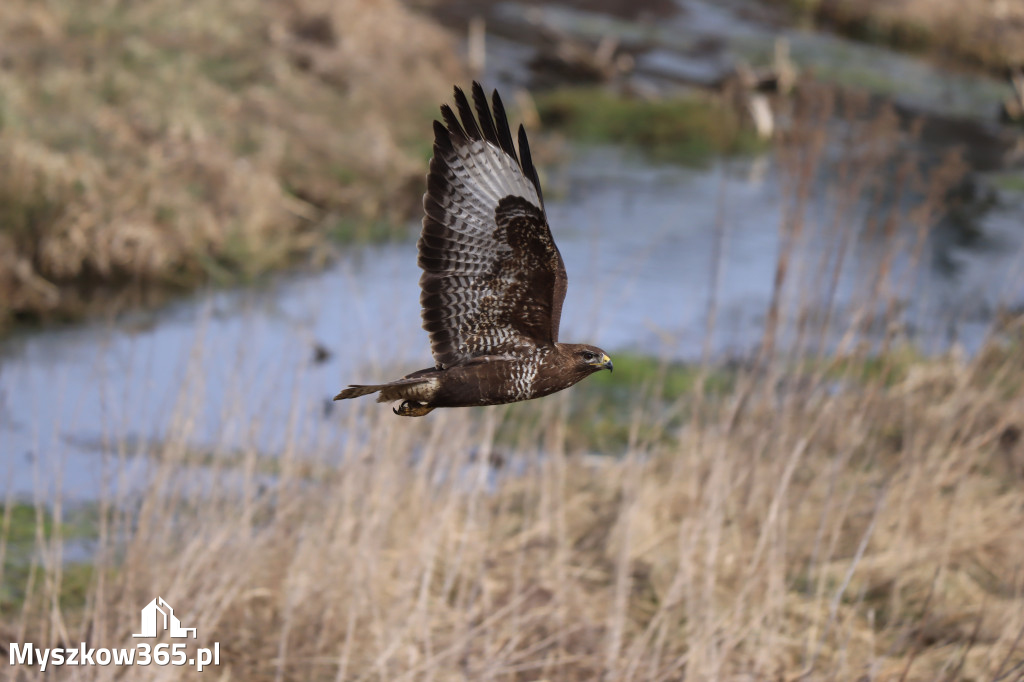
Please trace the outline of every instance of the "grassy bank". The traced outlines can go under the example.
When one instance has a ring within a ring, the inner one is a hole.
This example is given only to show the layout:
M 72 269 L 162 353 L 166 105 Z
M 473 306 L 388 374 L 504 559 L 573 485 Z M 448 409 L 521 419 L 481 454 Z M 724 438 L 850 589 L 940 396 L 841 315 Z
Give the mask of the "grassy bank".
M 449 39 L 437 26 L 395 2 L 340 1 L 250 2 L 246 0 L 130 3 L 11 0 L 0 7 L 0 326 L 13 316 L 74 315 L 94 286 L 187 288 L 207 279 L 247 279 L 316 250 L 327 233 L 346 235 L 401 223 L 416 210 L 423 171 L 422 139 L 438 102 L 448 96 L 459 72 Z
M 948 58 L 999 72 L 1024 64 L 1024 7 L 1018 2 L 1005 1 L 985 2 L 959 2 L 955 0 L 903 0 L 896 2 L 881 0 L 769 0 L 775 4 L 785 5 L 797 15 L 833 29 L 852 38 L 917 52 L 932 52 Z

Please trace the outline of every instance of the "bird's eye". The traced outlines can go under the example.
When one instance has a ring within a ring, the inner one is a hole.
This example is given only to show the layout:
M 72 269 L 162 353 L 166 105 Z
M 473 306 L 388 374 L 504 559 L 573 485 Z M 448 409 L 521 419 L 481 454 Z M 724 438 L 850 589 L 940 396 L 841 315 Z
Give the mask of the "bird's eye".
M 593 352 L 587 351 L 586 350 L 583 354 L 583 358 L 588 361 L 592 360 L 596 358 L 596 356 Z

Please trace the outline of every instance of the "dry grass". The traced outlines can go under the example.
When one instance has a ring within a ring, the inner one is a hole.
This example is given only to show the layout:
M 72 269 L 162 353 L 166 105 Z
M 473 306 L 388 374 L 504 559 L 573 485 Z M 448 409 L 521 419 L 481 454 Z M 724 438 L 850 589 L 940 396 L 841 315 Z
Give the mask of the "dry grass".
M 346 405 L 345 442 L 311 448 L 322 434 L 293 430 L 272 478 L 261 465 L 259 443 L 198 468 L 188 443 L 207 406 L 187 395 L 165 431 L 174 437 L 149 452 L 155 467 L 138 493 L 109 495 L 100 503 L 99 549 L 84 605 L 64 599 L 61 524 L 41 525 L 36 537 L 39 565 L 21 607 L 0 613 L 0 642 L 133 647 L 140 607 L 159 593 L 199 630 L 201 647 L 221 642 L 222 665 L 204 674 L 243 680 L 819 680 L 1018 680 L 1024 663 L 1024 332 L 1021 320 L 1007 321 L 973 360 L 956 354 L 911 362 L 889 335 L 869 367 L 869 313 L 881 309 L 889 328 L 897 328 L 897 278 L 883 257 L 856 312 L 835 310 L 826 274 L 784 247 L 775 281 L 780 292 L 813 281 L 814 301 L 803 286 L 774 302 L 760 363 L 710 391 L 711 369 L 680 395 L 653 382 L 617 404 L 628 434 L 611 456 L 595 457 L 576 447 L 571 413 L 579 388 L 529 405 L 437 412 L 421 420 L 399 420 L 372 402 Z M 841 162 L 824 189 L 815 186 L 834 102 L 811 95 L 793 112 L 797 125 L 780 150 L 789 203 L 782 228 L 785 244 L 798 244 L 812 229 L 807 197 L 820 190 L 835 200 L 837 232 L 913 251 L 937 218 L 955 163 L 918 182 L 890 114 L 848 135 Z M 872 193 L 885 194 L 867 214 L 866 236 L 847 224 L 858 212 L 847 202 Z M 115 680 L 123 670 L 97 667 L 58 670 L 54 676 Z M 184 668 L 133 668 L 131 679 L 188 678 Z M 847 331 L 842 354 L 816 341 L 819 327 Z M 114 439 L 116 457 L 131 455 L 133 445 Z M 794 332 L 773 333 L 788 318 L 798 321 Z M 813 322 L 793 313 L 825 307 Z M 33 680 L 38 673 L 21 667 L 9 675 Z M 832 251 L 832 268 L 842 269 L 843 255 Z M 855 248 L 840 238 L 837 251 Z
M 0 8 L 0 322 L 10 314 L 55 311 L 91 284 L 125 282 L 185 286 L 206 278 L 250 277 L 310 251 L 342 216 L 368 221 L 402 221 L 415 209 L 424 158 L 423 134 L 435 104 L 446 96 L 459 71 L 447 36 L 429 20 L 412 14 L 395 0 L 313 0 L 146 2 L 8 0 Z
M 933 50 L 969 63 L 1000 71 L 1024 64 L 1024 4 L 1018 0 L 978 0 L 970 2 L 945 0 L 785 0 L 787 4 L 845 33 L 858 38 L 914 50 Z
M 836 392 L 826 380 L 795 388 L 774 372 L 745 375 L 727 401 L 712 404 L 697 391 L 684 397 L 695 413 L 684 429 L 661 432 L 636 410 L 631 441 L 618 457 L 596 459 L 565 450 L 567 396 L 550 400 L 540 424 L 523 433 L 512 466 L 492 471 L 495 432 L 508 410 L 450 411 L 416 422 L 398 422 L 386 411 L 366 404 L 337 465 L 331 453 L 312 455 L 322 475 L 307 479 L 309 460 L 288 449 L 282 453 L 282 476 L 267 488 L 254 473 L 255 449 L 243 465 L 201 472 L 184 464 L 187 415 L 178 423 L 180 436 L 154 453 L 159 468 L 135 505 L 107 508 L 94 580 L 85 610 L 61 608 L 58 538 L 46 538 L 42 556 L 47 568 L 21 613 L 3 614 L 14 640 L 44 646 L 87 639 L 95 646 L 132 646 L 140 607 L 158 591 L 199 629 L 201 645 L 221 641 L 224 663 L 212 674 L 252 680 L 544 680 L 791 679 L 804 672 L 812 679 L 994 680 L 1024 660 L 1024 536 L 1024 373 L 1018 328 L 1016 345 L 994 345 L 972 363 L 941 359 L 916 365 L 900 380 Z M 133 669 L 133 680 L 184 675 L 180 669 Z M 80 669 L 81 679 L 115 679 L 116 668 Z

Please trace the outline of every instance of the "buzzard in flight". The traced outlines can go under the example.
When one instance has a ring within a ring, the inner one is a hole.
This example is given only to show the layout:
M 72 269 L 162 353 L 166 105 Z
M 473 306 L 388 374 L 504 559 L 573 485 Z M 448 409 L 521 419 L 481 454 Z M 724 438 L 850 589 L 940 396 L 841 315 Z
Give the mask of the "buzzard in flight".
M 482 87 L 474 81 L 472 93 L 476 116 L 463 90 L 455 88 L 456 115 L 448 105 L 440 107 L 445 124 L 434 121 L 434 144 L 423 202 L 425 211 L 418 246 L 423 327 L 429 334 L 435 366 L 382 385 L 352 385 L 335 396 L 335 401 L 379 392 L 378 402 L 403 401 L 393 412 L 402 416 L 423 416 L 436 408 L 504 404 L 545 396 L 571 386 L 592 373 L 613 367 L 607 353 L 592 345 L 558 343 L 560 314 L 567 287 L 566 270 L 547 223 L 539 180 L 523 126 L 518 127 L 518 155 L 500 97 L 493 92 L 493 117 Z

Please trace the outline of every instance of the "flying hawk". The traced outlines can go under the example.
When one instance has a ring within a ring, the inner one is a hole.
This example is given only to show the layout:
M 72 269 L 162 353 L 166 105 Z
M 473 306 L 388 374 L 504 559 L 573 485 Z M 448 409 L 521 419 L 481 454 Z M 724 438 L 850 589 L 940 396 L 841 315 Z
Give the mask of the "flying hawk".
M 481 84 L 473 82 L 472 93 L 476 117 L 464 92 L 456 86 L 454 96 L 458 117 L 447 104 L 440 107 L 445 124 L 434 121 L 434 144 L 423 202 L 425 211 L 418 246 L 423 327 L 429 334 L 435 365 L 384 385 L 351 385 L 334 397 L 334 401 L 380 392 L 378 402 L 402 400 L 394 414 L 421 417 L 436 408 L 503 404 L 541 397 L 565 389 L 598 370 L 613 368 L 607 353 L 592 345 L 558 343 L 560 314 L 567 287 L 566 270 L 547 223 L 539 180 L 523 126 L 518 129 L 518 155 L 500 97 L 493 92 L 493 117 Z

